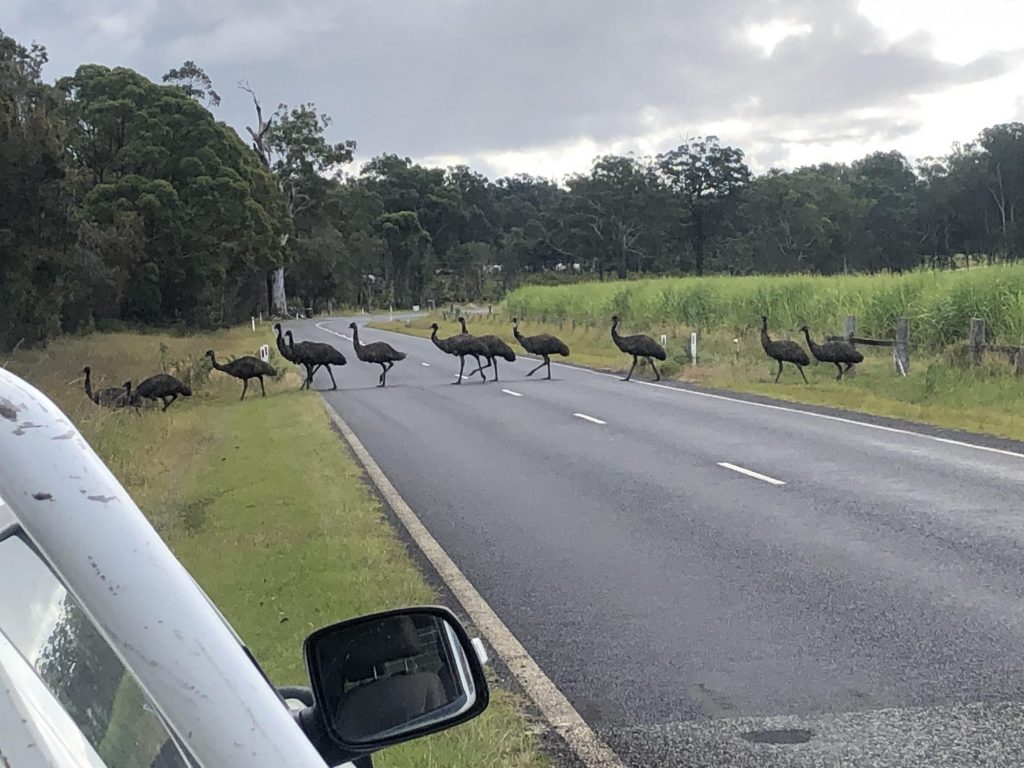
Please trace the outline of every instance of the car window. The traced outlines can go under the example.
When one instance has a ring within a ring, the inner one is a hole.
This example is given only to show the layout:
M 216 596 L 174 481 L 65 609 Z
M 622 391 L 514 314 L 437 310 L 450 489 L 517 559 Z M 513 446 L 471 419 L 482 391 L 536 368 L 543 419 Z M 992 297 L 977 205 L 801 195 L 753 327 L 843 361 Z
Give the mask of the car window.
M 0 630 L 33 668 L 38 676 L 67 712 L 103 761 L 111 768 L 184 768 L 188 766 L 150 701 L 78 604 L 32 547 L 20 537 L 12 536 L 0 542 L 0 555 L 4 576 L 0 581 Z

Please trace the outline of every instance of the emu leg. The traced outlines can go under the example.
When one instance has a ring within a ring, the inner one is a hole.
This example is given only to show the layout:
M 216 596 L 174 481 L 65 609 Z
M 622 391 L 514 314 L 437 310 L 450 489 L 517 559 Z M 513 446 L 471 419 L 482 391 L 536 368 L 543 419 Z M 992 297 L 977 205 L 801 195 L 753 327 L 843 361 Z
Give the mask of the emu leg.
M 482 369 L 478 367 L 478 369 L 474 370 L 468 375 L 471 377 L 482 370 L 491 367 L 494 358 L 486 357 L 487 363 Z
M 527 377 L 529 377 L 538 370 L 546 364 L 548 364 L 548 358 L 545 354 L 543 361 L 536 367 L 526 374 Z M 549 377 L 550 379 L 550 369 L 548 369 Z
M 332 389 L 337 391 L 337 386 L 334 378 L 332 370 L 330 365 L 327 365 L 326 367 L 332 382 Z
M 243 388 L 240 400 L 244 401 L 244 399 L 247 389 L 248 383 L 248 379 L 243 379 Z
M 778 371 L 774 381 L 778 383 L 783 370 L 783 364 L 782 360 L 778 360 Z
M 547 380 L 551 380 L 551 376 L 550 359 L 549 355 L 543 355 L 544 359 L 547 370 Z
M 464 366 L 465 362 L 465 356 L 460 355 L 460 370 L 457 378 L 452 384 L 456 385 L 460 385 L 463 377 Z
M 655 381 L 660 381 L 661 378 L 657 368 L 652 357 L 647 359 L 655 373 L 656 377 Z
M 622 381 L 629 381 L 636 366 L 638 360 L 637 356 L 633 356 L 633 363 L 627 375 Z
M 259 382 L 261 386 L 261 392 L 263 397 L 265 397 L 266 396 L 264 383 L 264 379 L 262 375 L 261 374 L 258 378 Z
M 386 386 L 386 378 L 387 368 L 384 363 L 380 363 L 382 371 L 379 377 L 379 382 L 378 386 L 382 387 Z
M 487 381 L 485 374 L 483 372 L 483 367 L 480 361 L 479 356 L 475 355 L 474 356 L 478 364 L 477 372 L 479 372 L 484 383 Z M 487 363 L 490 365 L 490 362 Z
M 848 372 L 854 367 L 853 363 L 848 362 L 843 370 L 843 375 Z
M 795 364 L 799 371 L 800 372 L 805 384 L 809 383 L 804 373 L 803 368 L 802 366 Z
M 840 363 L 836 362 L 835 364 L 837 369 L 837 373 L 836 380 L 841 380 L 844 372 L 842 367 Z
M 170 403 L 168 402 L 167 397 L 168 396 L 161 396 L 160 399 L 163 405 L 162 409 L 162 412 L 167 410 L 168 407 Z M 169 401 L 173 403 L 173 400 Z

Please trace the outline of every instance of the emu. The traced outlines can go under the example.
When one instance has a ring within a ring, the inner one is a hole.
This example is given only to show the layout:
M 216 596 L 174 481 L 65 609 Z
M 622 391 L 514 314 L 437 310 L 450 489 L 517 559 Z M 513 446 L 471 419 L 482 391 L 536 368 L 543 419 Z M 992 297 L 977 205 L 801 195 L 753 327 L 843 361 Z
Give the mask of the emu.
M 768 356 L 778 362 L 778 371 L 775 380 L 777 384 L 783 370 L 783 363 L 788 362 L 794 364 L 798 369 L 805 383 L 808 383 L 803 368 L 811 362 L 806 352 L 798 343 L 790 340 L 772 340 L 768 334 L 766 316 L 762 316 L 760 336 L 763 349 Z
M 352 331 L 352 338 L 354 350 L 358 359 L 363 362 L 380 365 L 382 369 L 378 386 L 385 387 L 387 373 L 393 367 L 395 363 L 406 358 L 406 354 L 396 350 L 385 342 L 374 342 L 364 345 L 359 342 L 357 323 L 351 322 L 349 327 Z
M 112 387 L 93 391 L 91 380 L 91 368 L 87 366 L 82 369 L 85 376 L 84 391 L 88 398 L 101 407 L 114 408 L 123 408 L 131 403 L 131 382 L 127 381 L 119 387 Z
M 620 319 L 617 315 L 612 317 L 611 337 L 616 345 L 622 352 L 633 356 L 633 363 L 627 375 L 622 381 L 629 381 L 640 357 L 644 357 L 651 366 L 656 376 L 656 381 L 660 381 L 660 375 L 653 359 L 664 361 L 668 358 L 665 349 L 651 337 L 644 335 L 620 336 L 617 330 Z
M 273 327 L 276 333 L 276 344 L 279 352 L 285 360 L 294 364 L 303 366 L 306 371 L 306 377 L 299 389 L 304 389 L 309 381 L 310 382 L 319 366 L 313 367 L 308 364 L 299 361 L 285 341 L 282 332 L 282 327 L 280 323 L 275 323 Z
M 244 400 L 249 380 L 255 378 L 259 380 L 262 396 L 266 396 L 263 376 L 275 376 L 276 372 L 272 366 L 256 357 L 250 356 L 244 356 L 223 364 L 217 362 L 213 349 L 206 351 L 205 356 L 209 357 L 214 368 L 243 381 L 243 388 L 240 400 Z
M 171 404 L 180 396 L 189 398 L 192 394 L 191 388 L 173 376 L 164 373 L 160 373 L 146 379 L 137 386 L 132 394 L 132 405 L 136 406 L 140 405 L 142 399 L 148 399 L 155 402 L 158 398 L 163 404 L 162 412 L 166 411 Z
M 460 357 L 460 369 L 457 380 L 451 383 L 458 385 L 462 382 L 466 356 L 473 356 L 479 366 L 474 373 L 479 372 L 483 381 L 487 381 L 480 358 L 487 357 L 488 350 L 485 344 L 476 337 L 464 333 L 449 337 L 445 339 L 438 338 L 437 334 L 439 327 L 436 322 L 431 325 L 432 332 L 431 341 L 445 353 Z
M 843 341 L 828 341 L 821 345 L 816 344 L 810 335 L 808 325 L 803 325 L 800 329 L 804 334 L 812 355 L 820 362 L 836 364 L 837 370 L 836 380 L 840 380 L 855 364 L 863 362 L 864 358 L 862 353 L 855 349 L 850 343 Z
M 348 362 L 343 354 L 331 345 L 326 343 L 308 341 L 295 343 L 291 329 L 284 334 L 287 336 L 290 350 L 298 362 L 306 366 L 307 370 L 307 378 L 304 386 L 307 390 L 311 387 L 313 376 L 319 367 L 323 367 L 327 369 L 332 382 L 332 389 L 336 390 L 337 386 L 331 369 L 332 365 L 343 366 Z
M 502 339 L 495 335 L 485 335 L 477 337 L 484 343 L 488 350 L 487 359 L 487 364 L 484 368 L 490 368 L 493 364 L 494 372 L 494 376 L 493 381 L 498 381 L 498 367 L 497 358 L 500 357 L 509 362 L 515 362 L 516 356 L 514 352 Z M 462 333 L 468 335 L 467 325 L 464 317 L 459 317 L 458 320 L 462 327 Z M 472 371 L 470 376 L 479 371 Z
M 542 362 L 525 375 L 530 376 L 542 367 L 547 367 L 547 380 L 551 380 L 550 356 L 555 354 L 565 357 L 570 355 L 569 347 L 555 336 L 548 334 L 540 334 L 532 336 L 525 336 L 520 333 L 518 326 L 518 317 L 512 319 L 514 336 L 521 346 L 529 353 L 542 357 Z

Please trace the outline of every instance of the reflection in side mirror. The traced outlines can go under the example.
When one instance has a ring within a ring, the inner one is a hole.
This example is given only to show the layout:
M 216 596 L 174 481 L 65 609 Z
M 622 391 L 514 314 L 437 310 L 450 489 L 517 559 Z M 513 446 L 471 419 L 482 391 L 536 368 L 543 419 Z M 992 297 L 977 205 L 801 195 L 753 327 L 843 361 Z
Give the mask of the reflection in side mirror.
M 319 630 L 307 639 L 304 650 L 317 708 L 329 734 L 339 745 L 354 751 L 371 751 L 449 727 L 475 717 L 487 707 L 488 695 L 486 680 L 477 654 L 458 619 L 446 608 L 422 607 L 366 616 Z

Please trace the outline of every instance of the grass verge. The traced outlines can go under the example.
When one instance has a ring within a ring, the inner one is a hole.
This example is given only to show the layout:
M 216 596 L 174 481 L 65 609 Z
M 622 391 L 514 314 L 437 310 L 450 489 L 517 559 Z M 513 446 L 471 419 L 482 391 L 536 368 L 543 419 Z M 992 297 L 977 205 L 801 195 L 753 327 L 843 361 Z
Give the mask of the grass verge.
M 758 332 L 748 328 L 733 332 L 722 330 L 700 335 L 697 366 L 689 364 L 689 328 L 677 324 L 642 328 L 627 324 L 619 330 L 622 334 L 647 333 L 658 339 L 665 333 L 669 360 L 659 366 L 663 375 L 706 387 L 763 395 L 798 403 L 813 404 L 914 421 L 949 428 L 1024 440 L 1024 382 L 1012 376 L 1010 364 L 993 359 L 976 368 L 965 368 L 956 354 L 914 354 L 910 373 L 905 377 L 896 374 L 889 349 L 863 348 L 865 362 L 857 367 L 856 376 L 836 382 L 834 365 L 812 365 L 804 370 L 811 384 L 806 386 L 792 366 L 787 365 L 779 384 L 775 384 L 776 363 L 764 356 Z M 601 326 L 565 321 L 548 323 L 522 322 L 520 331 L 526 335 L 544 332 L 555 334 L 569 345 L 573 353 L 567 362 L 624 373 L 632 360 L 618 351 L 610 339 L 610 322 Z M 433 315 L 408 321 L 373 323 L 375 327 L 429 338 L 431 322 L 439 322 L 442 338 L 460 331 L 458 324 Z M 497 333 L 520 351 L 512 336 L 509 318 L 495 314 L 491 317 L 471 316 L 467 320 L 471 334 Z M 772 337 L 802 339 L 797 333 L 774 329 Z M 653 377 L 649 369 L 641 364 L 634 376 Z
M 412 604 L 437 600 L 385 518 L 380 503 L 364 483 L 362 472 L 332 429 L 319 396 L 298 392 L 299 377 L 290 372 L 267 385 L 268 397 L 251 396 L 239 403 L 240 383 L 215 371 L 208 380 L 200 356 L 210 347 L 223 357 L 252 353 L 267 339 L 246 329 L 196 337 L 126 334 L 107 334 L 59 341 L 44 350 L 17 353 L 8 367 L 47 392 L 72 419 L 141 506 L 166 541 L 238 631 L 275 683 L 302 684 L 306 679 L 300 651 L 304 636 L 318 627 L 359 614 Z M 467 725 L 382 752 L 374 761 L 385 768 L 464 766 L 519 768 L 551 764 L 540 748 L 518 698 L 496 686 L 489 711 Z M 166 414 L 148 408 L 140 415 L 102 410 L 83 397 L 80 371 L 91 364 L 99 387 L 142 378 L 166 365 L 196 378 L 195 397 L 174 404 Z

